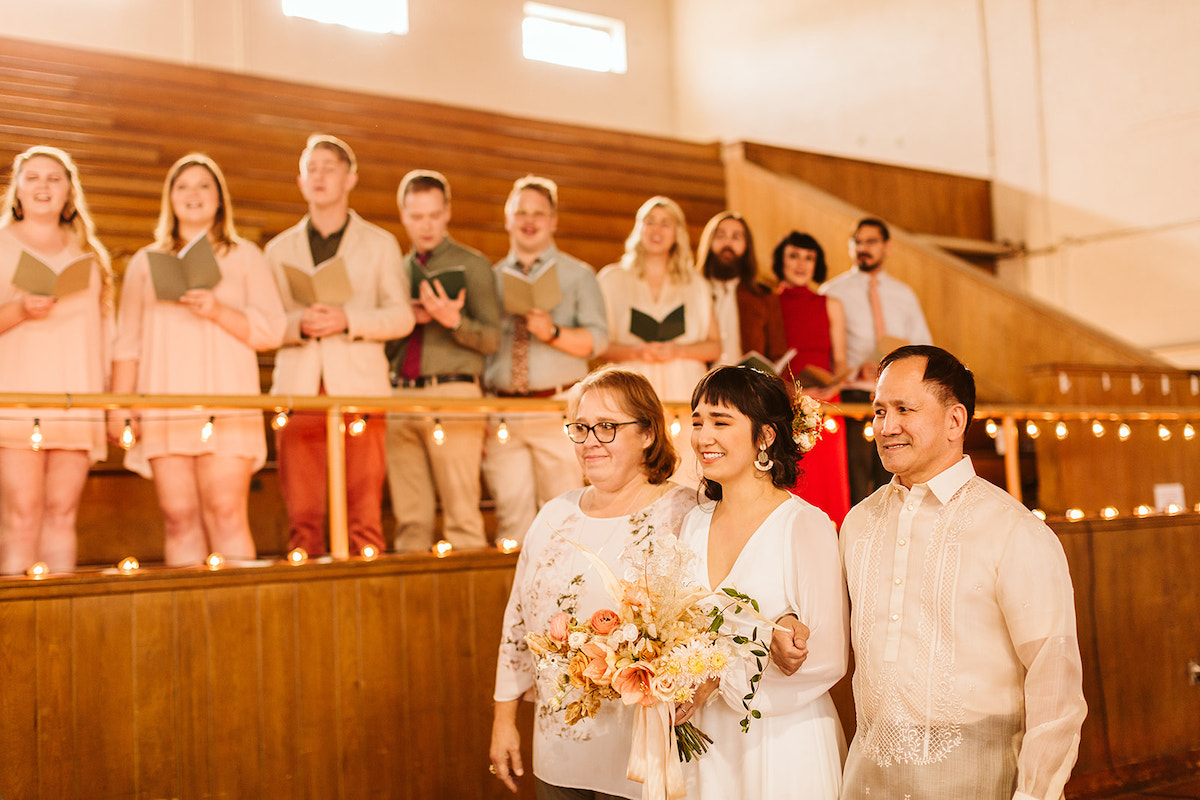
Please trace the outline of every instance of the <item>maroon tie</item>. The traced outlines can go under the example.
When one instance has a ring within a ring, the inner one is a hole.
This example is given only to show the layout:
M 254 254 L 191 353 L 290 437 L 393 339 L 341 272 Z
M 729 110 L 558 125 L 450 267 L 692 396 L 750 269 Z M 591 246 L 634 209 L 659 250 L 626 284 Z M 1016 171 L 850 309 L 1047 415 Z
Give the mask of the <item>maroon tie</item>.
M 417 380 L 420 376 L 421 359 L 424 325 L 415 325 L 409 336 L 404 359 L 402 363 L 400 373 L 401 377 L 410 380 Z M 417 263 L 422 267 L 429 261 L 430 251 L 416 254 Z

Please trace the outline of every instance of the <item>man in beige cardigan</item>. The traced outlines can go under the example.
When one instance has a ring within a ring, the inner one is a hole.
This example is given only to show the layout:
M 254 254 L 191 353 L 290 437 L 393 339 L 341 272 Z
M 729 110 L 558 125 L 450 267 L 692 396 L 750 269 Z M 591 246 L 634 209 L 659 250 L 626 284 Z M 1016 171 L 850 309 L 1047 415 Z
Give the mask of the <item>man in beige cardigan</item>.
M 284 342 L 276 356 L 272 395 L 298 396 L 327 395 L 390 398 L 391 392 L 384 342 L 407 335 L 414 325 L 408 301 L 409 280 L 397 241 L 390 233 L 368 222 L 349 209 L 349 194 L 357 182 L 357 161 L 349 146 L 332 136 L 311 135 L 300 160 L 299 186 L 309 208 L 305 218 L 270 241 L 264 251 L 276 272 L 288 319 Z M 289 547 L 302 547 L 312 556 L 326 553 L 326 437 L 324 413 L 296 413 L 276 434 L 280 486 L 289 517 Z M 361 433 L 348 423 L 346 442 L 348 523 L 351 551 L 357 553 L 368 543 L 381 552 L 384 547 L 381 519 L 382 492 L 386 473 L 385 441 L 386 425 L 383 415 L 368 415 Z M 285 265 L 308 273 L 336 256 L 342 259 L 351 289 L 349 298 L 339 304 L 315 302 L 305 305 L 295 300 L 285 273 Z

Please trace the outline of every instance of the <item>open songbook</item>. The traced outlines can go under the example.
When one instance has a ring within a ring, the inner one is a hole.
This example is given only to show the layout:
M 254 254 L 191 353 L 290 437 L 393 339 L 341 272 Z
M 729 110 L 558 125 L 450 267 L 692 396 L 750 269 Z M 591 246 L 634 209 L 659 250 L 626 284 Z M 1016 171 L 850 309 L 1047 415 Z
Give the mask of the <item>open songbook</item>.
M 753 368 L 766 373 L 783 376 L 784 371 L 788 364 L 797 352 L 795 348 L 789 348 L 779 360 L 772 362 L 765 356 L 757 351 L 749 351 L 743 355 L 737 366 L 744 366 Z
M 432 290 L 432 281 L 437 280 L 441 285 L 443 290 L 448 298 L 453 299 L 457 298 L 458 294 L 466 288 L 466 271 L 464 266 L 453 266 L 441 269 L 435 272 L 426 272 L 420 265 L 414 264 L 414 269 L 411 276 L 411 295 L 414 300 L 419 299 L 420 294 L 419 290 L 421 282 L 429 282 Z
M 205 232 L 190 242 L 177 254 L 147 251 L 151 278 L 158 301 L 178 301 L 188 290 L 201 288 L 211 289 L 221 281 L 221 272 L 209 239 Z
M 29 294 L 61 298 L 87 288 L 90 282 L 94 259 L 93 254 L 84 254 L 70 261 L 61 271 L 57 272 L 27 250 L 22 250 L 12 281 L 13 285 Z
M 804 367 L 799 374 L 795 375 L 794 379 L 802 388 L 809 389 L 819 388 L 823 389 L 843 382 L 853 374 L 854 370 L 848 368 L 836 374 L 817 366 L 811 364 Z
M 646 342 L 666 342 L 677 338 L 685 333 L 685 307 L 682 303 L 660 320 L 636 308 L 631 309 L 630 328 L 630 333 Z
M 534 280 L 513 269 L 507 268 L 502 271 L 503 305 L 506 312 L 515 315 L 524 315 L 534 308 L 550 311 L 562 300 L 562 293 L 556 265 L 552 263 L 540 274 Z
M 283 268 L 292 297 L 298 305 L 309 306 L 317 303 L 329 305 L 342 305 L 349 301 L 354 294 L 342 255 L 335 256 L 315 266 L 312 272 L 284 263 Z

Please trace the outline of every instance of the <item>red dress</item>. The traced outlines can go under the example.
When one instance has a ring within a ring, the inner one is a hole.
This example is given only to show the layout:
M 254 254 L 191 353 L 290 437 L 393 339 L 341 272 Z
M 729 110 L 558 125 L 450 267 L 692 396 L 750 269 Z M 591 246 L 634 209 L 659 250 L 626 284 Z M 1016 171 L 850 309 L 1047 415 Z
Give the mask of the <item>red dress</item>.
M 836 433 L 825 430 L 814 449 L 804 456 L 800 464 L 800 476 L 793 492 L 827 513 L 836 525 L 840 526 L 850 507 L 850 496 L 846 465 L 846 447 L 844 421 L 837 417 L 838 429 Z M 786 287 L 780 290 L 779 298 L 788 347 L 797 350 L 789 365 L 792 375 L 798 374 L 809 364 L 828 371 L 832 369 L 832 348 L 826 298 L 805 287 Z

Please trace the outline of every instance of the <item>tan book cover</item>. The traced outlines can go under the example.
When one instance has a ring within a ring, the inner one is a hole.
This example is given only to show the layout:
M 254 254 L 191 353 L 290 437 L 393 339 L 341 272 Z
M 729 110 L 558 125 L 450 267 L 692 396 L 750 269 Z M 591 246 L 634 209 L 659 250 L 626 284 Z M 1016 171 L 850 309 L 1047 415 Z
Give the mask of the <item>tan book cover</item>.
M 749 351 L 742 356 L 737 365 L 749 367 L 768 373 L 784 377 L 783 372 L 787 365 L 797 352 L 795 348 L 789 348 L 779 360 L 772 362 L 764 355 L 757 351 Z
M 47 264 L 27 250 L 22 250 L 12 281 L 13 285 L 29 294 L 61 298 L 85 289 L 89 286 L 95 258 L 90 254 L 84 254 L 70 261 L 60 272 L 56 272 Z
M 329 305 L 343 305 L 351 299 L 353 291 L 344 260 L 339 254 L 315 266 L 312 272 L 287 264 L 282 265 L 293 298 L 298 305 L 309 306 L 317 303 Z
M 534 308 L 550 311 L 563 299 L 556 264 L 552 264 L 534 279 L 511 269 L 505 269 L 502 274 L 503 303 L 505 311 L 514 315 L 524 315 Z
M 214 288 L 221 281 L 221 272 L 207 234 L 201 234 L 186 245 L 177 255 L 152 251 L 147 252 L 151 276 L 157 300 L 177 302 L 188 290 L 201 288 L 208 289 Z

